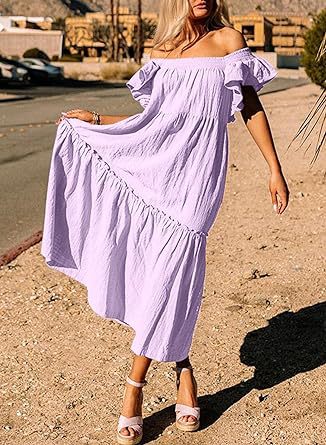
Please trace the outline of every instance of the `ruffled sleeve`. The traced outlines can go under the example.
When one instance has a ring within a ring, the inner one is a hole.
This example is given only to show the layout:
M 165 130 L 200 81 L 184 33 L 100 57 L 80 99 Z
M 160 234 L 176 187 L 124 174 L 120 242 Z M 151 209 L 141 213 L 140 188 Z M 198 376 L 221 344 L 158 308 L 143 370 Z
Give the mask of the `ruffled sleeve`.
M 126 84 L 130 91 L 134 99 L 138 101 L 143 108 L 145 109 L 149 102 L 151 95 L 153 87 L 153 81 L 155 74 L 159 68 L 159 64 L 156 64 L 154 60 L 150 60 L 138 70 L 136 71 Z
M 235 112 L 242 110 L 244 106 L 241 85 L 251 85 L 257 93 L 263 86 L 274 78 L 277 74 L 277 70 L 266 60 L 252 53 L 249 48 L 246 48 L 241 55 L 241 51 L 237 53 L 237 58 L 228 60 L 225 70 L 224 86 L 232 92 L 230 112 L 228 122 L 232 122 L 235 121 Z

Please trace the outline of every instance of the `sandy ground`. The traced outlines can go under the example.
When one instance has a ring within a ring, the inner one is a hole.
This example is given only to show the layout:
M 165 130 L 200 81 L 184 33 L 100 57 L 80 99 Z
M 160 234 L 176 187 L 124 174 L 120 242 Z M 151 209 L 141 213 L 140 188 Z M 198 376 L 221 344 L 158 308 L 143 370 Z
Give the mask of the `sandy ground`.
M 238 121 L 229 125 L 230 143 L 229 173 L 223 205 L 208 239 L 207 270 L 203 303 L 193 342 L 191 357 L 199 387 L 199 403 L 202 409 L 202 428 L 196 433 L 179 433 L 173 425 L 175 396 L 173 364 L 153 362 L 147 377 L 149 382 L 144 391 L 144 443 L 179 444 L 254 445 L 258 444 L 317 445 L 325 444 L 326 388 L 326 313 L 325 244 L 326 240 L 325 201 L 325 179 L 326 152 L 322 154 L 311 170 L 308 166 L 314 152 L 295 151 L 296 145 L 286 153 L 286 147 L 320 93 L 320 89 L 314 84 L 261 96 L 269 118 L 275 142 L 291 194 L 289 207 L 282 217 L 273 212 L 268 189 L 269 169 L 238 113 Z M 86 288 L 46 266 L 38 243 L 0 271 L 1 285 L 1 379 L 0 443 L 8 445 L 68 444 L 115 444 L 116 421 L 120 413 L 125 376 L 129 370 L 132 354 L 129 348 L 133 335 L 131 330 L 114 322 L 105 320 L 93 313 L 86 301 Z

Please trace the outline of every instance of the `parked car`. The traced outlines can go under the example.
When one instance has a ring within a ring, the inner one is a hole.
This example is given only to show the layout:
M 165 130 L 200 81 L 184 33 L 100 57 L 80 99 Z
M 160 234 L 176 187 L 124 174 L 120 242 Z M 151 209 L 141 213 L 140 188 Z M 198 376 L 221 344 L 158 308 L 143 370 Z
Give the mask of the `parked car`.
M 63 69 L 62 67 L 58 67 L 52 64 L 46 60 L 45 59 L 27 58 L 21 58 L 20 62 L 25 64 L 34 69 L 44 73 L 47 73 L 49 81 L 50 80 L 58 80 L 63 78 Z
M 48 74 L 39 70 L 36 70 L 28 65 L 25 64 L 13 59 L 10 59 L 0 56 L 0 62 L 10 65 L 12 65 L 18 68 L 22 68 L 26 70 L 27 70 L 28 73 L 31 81 L 35 83 L 42 83 L 48 79 Z
M 22 67 L 18 67 L 9 63 L 0 61 L 0 66 L 1 76 L 2 78 L 8 80 L 6 81 L 11 81 L 20 82 L 25 84 L 29 82 L 30 78 L 28 71 L 28 70 Z

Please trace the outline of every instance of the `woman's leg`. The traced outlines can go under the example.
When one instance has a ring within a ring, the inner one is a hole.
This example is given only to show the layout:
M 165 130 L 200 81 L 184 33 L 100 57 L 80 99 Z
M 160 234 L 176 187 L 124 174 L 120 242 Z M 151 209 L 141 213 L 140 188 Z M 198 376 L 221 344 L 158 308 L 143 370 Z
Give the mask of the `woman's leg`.
M 195 378 L 192 372 L 187 371 L 185 372 L 181 372 L 180 377 L 180 383 L 176 403 L 184 404 L 193 407 L 198 406 L 197 396 L 196 391 L 195 382 Z M 186 367 L 191 366 L 190 360 L 188 356 L 187 358 L 179 362 L 176 362 L 176 366 L 181 367 Z M 182 417 L 182 420 L 187 421 L 194 421 L 196 420 L 195 416 L 187 415 Z
M 140 396 L 142 389 L 134 386 L 126 382 L 126 390 L 121 414 L 127 417 L 131 417 L 139 415 L 142 415 L 142 408 L 140 402 Z M 133 359 L 132 367 L 128 377 L 137 382 L 141 382 L 145 380 L 146 374 L 152 360 L 144 356 L 135 355 Z M 120 432 L 124 435 L 129 436 L 133 436 L 137 434 L 131 426 L 127 428 L 122 428 Z

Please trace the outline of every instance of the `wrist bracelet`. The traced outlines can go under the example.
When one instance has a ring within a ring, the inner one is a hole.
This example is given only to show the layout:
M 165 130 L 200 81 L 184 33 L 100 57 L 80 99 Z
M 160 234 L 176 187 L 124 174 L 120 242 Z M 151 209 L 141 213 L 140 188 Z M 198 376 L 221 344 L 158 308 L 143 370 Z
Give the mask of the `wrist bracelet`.
M 100 114 L 95 111 L 92 111 L 93 118 L 93 122 L 91 123 L 98 125 L 102 124 L 101 123 Z

